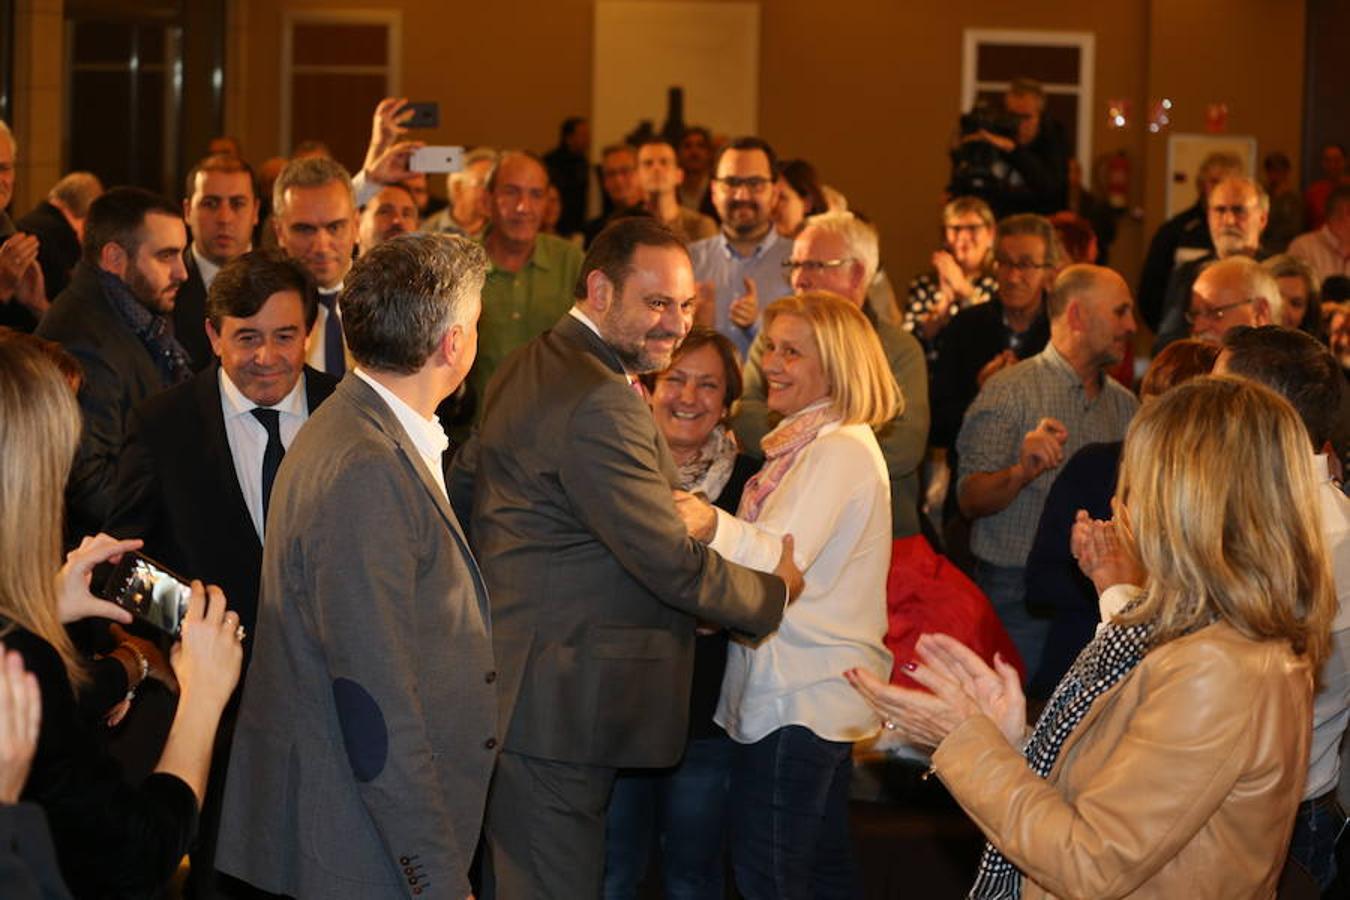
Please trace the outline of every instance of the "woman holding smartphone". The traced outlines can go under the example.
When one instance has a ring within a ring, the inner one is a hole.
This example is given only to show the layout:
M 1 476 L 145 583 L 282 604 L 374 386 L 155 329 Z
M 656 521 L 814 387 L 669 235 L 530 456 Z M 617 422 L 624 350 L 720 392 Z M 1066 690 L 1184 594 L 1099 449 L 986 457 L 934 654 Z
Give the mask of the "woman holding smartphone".
M 140 541 L 119 541 L 105 535 L 85 539 L 61 564 L 63 491 L 82 425 L 75 397 L 54 363 L 27 341 L 7 341 L 0 343 L 0 494 L 0 642 L 21 654 L 26 668 L 37 676 L 42 698 L 42 721 L 36 753 L 22 799 L 40 805 L 48 817 L 63 877 L 76 896 L 106 896 L 155 892 L 168 881 L 193 838 L 219 717 L 239 677 L 242 649 L 237 615 L 227 611 L 221 591 L 196 583 L 172 661 L 181 692 L 174 722 L 155 772 L 137 788 L 129 786 L 78 707 L 77 690 L 90 681 L 86 665 L 71 643 L 64 625 L 91 616 L 130 621 L 127 612 L 89 594 L 91 569 L 139 547 Z

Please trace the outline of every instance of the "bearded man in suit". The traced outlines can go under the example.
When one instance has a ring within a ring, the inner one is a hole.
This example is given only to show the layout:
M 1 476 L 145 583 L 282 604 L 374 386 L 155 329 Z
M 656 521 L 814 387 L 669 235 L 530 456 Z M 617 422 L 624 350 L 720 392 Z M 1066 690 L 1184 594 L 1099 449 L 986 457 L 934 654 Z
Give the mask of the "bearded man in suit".
M 671 230 L 647 217 L 617 220 L 597 237 L 583 262 L 572 309 L 549 331 L 508 356 L 488 386 L 483 424 L 454 460 L 452 493 L 461 512 L 472 509 L 470 533 L 490 590 L 504 742 L 486 817 L 488 865 L 483 892 L 489 897 L 599 897 L 603 870 L 604 816 L 616 768 L 673 766 L 686 742 L 696 618 L 760 637 L 778 626 L 789 592 L 785 579 L 801 588 L 788 543 L 778 577 L 729 564 L 686 534 L 671 498 L 675 466 L 644 399 L 636 376 L 664 369 L 692 323 L 696 289 L 687 247 Z

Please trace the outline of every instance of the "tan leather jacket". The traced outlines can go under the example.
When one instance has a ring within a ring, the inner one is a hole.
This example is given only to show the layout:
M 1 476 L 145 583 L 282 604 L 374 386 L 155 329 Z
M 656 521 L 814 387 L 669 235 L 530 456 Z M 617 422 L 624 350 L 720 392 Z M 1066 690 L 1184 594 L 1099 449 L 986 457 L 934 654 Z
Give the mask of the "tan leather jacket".
M 1097 701 L 1067 740 L 1047 781 L 1037 777 L 987 717 L 972 717 L 952 732 L 933 755 L 936 772 L 969 815 L 1023 873 L 1023 898 L 1163 898 L 1189 900 L 1273 897 L 1287 847 L 1306 772 L 1311 725 L 1312 678 L 1308 664 L 1281 641 L 1252 641 L 1222 622 L 1170 642 L 1148 653 L 1136 669 Z

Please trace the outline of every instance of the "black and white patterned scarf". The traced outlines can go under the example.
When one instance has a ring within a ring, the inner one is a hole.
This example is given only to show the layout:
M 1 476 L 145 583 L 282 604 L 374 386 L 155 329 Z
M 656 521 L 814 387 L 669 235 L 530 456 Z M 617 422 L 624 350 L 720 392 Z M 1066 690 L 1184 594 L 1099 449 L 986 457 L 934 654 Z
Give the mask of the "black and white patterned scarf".
M 1083 650 L 1059 684 L 1039 719 L 1023 751 L 1029 766 L 1043 780 L 1049 775 L 1067 738 L 1078 725 L 1096 700 L 1124 678 L 1135 668 L 1151 647 L 1155 629 L 1154 623 L 1147 622 L 1128 626 L 1107 623 Z M 987 843 L 981 859 L 976 879 L 967 900 L 1017 900 L 1021 897 L 1022 873 L 991 843 Z M 1136 604 L 1136 600 L 1126 606 L 1127 611 Z
M 167 384 L 171 386 L 183 382 L 192 376 L 190 358 L 173 333 L 171 320 L 166 316 L 151 312 L 137 298 L 132 290 L 122 279 L 96 266 L 95 271 L 102 287 L 114 310 L 145 347 Z

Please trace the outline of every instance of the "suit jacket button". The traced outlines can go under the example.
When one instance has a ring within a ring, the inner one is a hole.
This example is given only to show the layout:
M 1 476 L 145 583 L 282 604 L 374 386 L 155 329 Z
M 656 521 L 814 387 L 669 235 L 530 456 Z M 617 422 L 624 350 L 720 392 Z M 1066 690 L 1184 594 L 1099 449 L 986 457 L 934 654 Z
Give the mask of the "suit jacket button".
M 488 738 L 484 744 L 485 748 L 491 750 L 497 746 L 497 742 L 495 738 Z
M 485 676 L 485 682 L 489 684 L 494 683 L 497 677 L 496 671 L 488 671 Z

